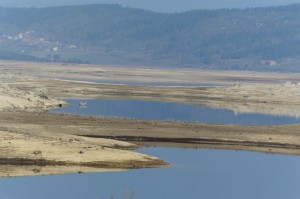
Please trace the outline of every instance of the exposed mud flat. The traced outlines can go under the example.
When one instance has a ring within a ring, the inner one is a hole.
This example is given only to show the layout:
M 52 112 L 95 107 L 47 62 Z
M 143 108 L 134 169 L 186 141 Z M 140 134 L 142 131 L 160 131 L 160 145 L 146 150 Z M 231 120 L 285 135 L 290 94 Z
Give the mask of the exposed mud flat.
M 63 106 L 67 104 L 63 101 L 52 98 L 51 99 L 47 96 L 46 96 L 45 92 L 42 88 L 39 90 L 35 90 L 35 92 L 30 91 L 20 90 L 13 85 L 17 82 L 20 84 L 26 84 L 26 82 L 30 80 L 30 77 L 25 76 L 18 73 L 10 73 L 2 71 L 0 73 L 0 110 L 21 110 L 26 111 L 43 110 Z
M 7 168 L 16 165 L 16 175 L 48 174 L 55 173 L 56 168 L 64 168 L 64 172 L 87 172 L 105 169 L 126 169 L 168 166 L 169 164 L 157 158 L 131 152 L 124 150 L 138 147 L 127 142 L 144 143 L 149 145 L 218 148 L 241 150 L 252 150 L 269 152 L 295 154 L 300 155 L 300 142 L 299 125 L 278 126 L 250 126 L 197 124 L 174 122 L 144 121 L 121 119 L 84 117 L 58 114 L 50 114 L 42 111 L 66 105 L 60 98 L 111 98 L 134 99 L 175 102 L 204 105 L 212 107 L 233 109 L 237 112 L 258 112 L 299 116 L 300 108 L 300 85 L 296 83 L 272 84 L 237 84 L 229 86 L 195 87 L 141 86 L 115 85 L 37 78 L 14 72 L 1 71 L 0 76 L 0 129 L 1 133 L 0 140 L 1 151 L 0 156 L 0 164 Z M 39 173 L 35 167 L 43 167 Z M 24 165 L 24 170 L 20 169 L 19 165 Z M 0 176 L 8 176 L 4 171 Z M 115 141 L 111 139 L 116 139 L 122 141 Z
M 172 70 L 168 69 L 142 68 L 127 68 L 103 66 L 83 65 L 68 65 L 22 62 L 8 62 L 0 61 L 0 79 L 1 102 L 0 109 L 10 110 L 13 109 L 19 110 L 48 109 L 54 107 L 65 106 L 64 102 L 55 99 L 68 98 L 111 98 L 134 99 L 174 102 L 203 105 L 214 108 L 223 108 L 233 110 L 236 114 L 243 113 L 261 113 L 277 115 L 284 115 L 296 117 L 300 117 L 300 74 L 284 73 L 267 73 L 227 71 L 203 71 L 192 69 L 176 69 Z M 98 82 L 109 80 L 111 81 L 130 82 L 135 81 L 140 82 L 167 83 L 208 84 L 220 84 L 228 86 L 137 86 L 105 84 L 63 80 L 57 79 L 77 79 L 81 80 L 88 79 Z M 50 78 L 37 78 L 32 76 L 48 77 Z M 17 99 L 20 101 L 16 103 L 11 103 Z
M 126 150 L 139 148 L 137 146 L 129 143 L 105 139 L 100 139 L 84 138 L 72 135 L 63 135 L 61 131 L 50 135 L 45 129 L 39 129 L 37 133 L 33 135 L 34 127 L 26 133 L 22 130 L 22 125 L 17 124 L 13 129 L 7 128 L 4 122 L 0 129 L 0 145 L 1 149 L 0 158 L 0 165 L 4 168 L 16 169 L 19 172 L 9 174 L 9 176 L 28 175 L 38 175 L 51 174 L 56 172 L 60 173 L 57 168 L 64 168 L 62 173 L 75 172 L 92 172 L 110 170 L 130 169 L 137 168 L 150 168 L 155 167 L 168 166 L 169 164 L 157 158 L 127 151 Z M 66 102 L 47 96 L 47 90 L 42 86 L 32 91 L 19 89 L 16 85 L 25 85 L 31 80 L 35 78 L 18 73 L 2 72 L 0 74 L 0 115 L 4 117 L 8 116 L 4 111 L 10 111 L 10 113 L 16 114 L 20 111 L 24 113 L 30 113 L 29 118 L 34 123 L 39 121 L 43 111 L 56 107 L 67 106 Z M 42 172 L 32 172 L 29 168 L 34 168 L 38 166 Z M 7 176 L 8 174 L 0 171 L 0 176 Z M 13 121 L 17 119 L 13 116 L 12 118 L 8 117 Z M 16 126 L 18 130 L 14 130 Z
M 131 66 L 131 67 L 110 66 L 96 65 L 82 65 L 70 64 L 25 62 L 11 61 L 0 61 L 0 69 L 15 72 L 21 72 L 27 75 L 45 78 L 50 78 L 86 81 L 109 83 L 115 82 L 124 83 L 133 83 L 137 85 L 142 84 L 165 84 L 163 83 L 172 84 L 188 84 L 186 85 L 195 84 L 232 85 L 238 82 L 247 84 L 252 83 L 277 84 L 283 84 L 289 81 L 293 82 L 300 82 L 300 77 L 299 73 L 254 72 L 248 71 L 226 71 L 206 70 L 202 70 L 190 68 L 157 68 L 153 67 L 149 68 L 144 66 L 138 67 Z
M 6 128 L 6 131 L 0 130 L 0 144 L 1 148 L 0 157 L 0 176 L 4 176 L 33 175 L 31 174 L 38 175 L 55 173 L 62 168 L 64 169 L 57 173 L 84 172 L 91 172 L 106 171 L 139 168 L 146 168 L 168 166 L 168 164 L 156 158 L 119 149 L 130 149 L 137 148 L 137 146 L 125 142 L 103 139 L 92 139 L 53 133 L 52 135 L 40 129 L 40 133 L 30 134 L 15 132 L 11 129 Z M 17 173 L 8 173 L 7 170 L 17 170 Z M 7 168 L 2 171 L 1 168 Z M 32 170 L 37 167 L 39 169 Z
M 81 166 L 49 166 L 29 165 L 14 165 L 2 164 L 4 165 L 0 165 L 0 178 L 20 177 L 29 176 L 51 175 L 74 173 L 82 174 L 92 172 L 113 172 L 122 171 L 124 170 L 114 169 L 96 168 Z
M 149 121 L 122 119 L 87 117 L 72 115 L 41 113 L 39 115 L 29 112 L 3 112 L 0 116 L 0 127 L 8 131 L 17 132 L 21 134 L 37 136 L 36 135 L 42 136 L 41 132 L 44 132 L 46 136 L 61 134 L 73 136 L 75 135 L 82 136 L 82 140 L 90 138 L 90 141 L 97 141 L 92 138 L 105 138 L 141 144 L 148 143 L 146 145 L 157 146 L 193 147 L 216 148 L 242 150 L 253 150 L 274 153 L 283 153 L 300 155 L 300 125 L 268 126 L 251 126 L 229 125 L 218 125 L 204 124 L 188 123 L 165 121 Z M 114 144 L 113 147 L 118 148 L 129 148 L 134 146 L 127 146 Z
M 50 108 L 52 103 L 52 107 L 57 106 L 64 103 L 60 101 L 48 102 L 50 98 L 53 100 L 59 98 L 108 98 L 131 99 L 172 102 L 201 105 L 216 108 L 220 108 L 233 110 L 236 114 L 243 113 L 260 113 L 276 115 L 283 115 L 296 117 L 300 117 L 300 84 L 296 83 L 272 84 L 243 84 L 239 83 L 231 86 L 198 86 L 194 87 L 170 86 L 140 86 L 118 85 L 90 83 L 57 80 L 36 78 L 23 75 L 25 80 L 22 80 L 22 75 L 18 75 L 20 78 L 12 83 L 5 84 L 10 88 L 22 93 L 42 93 L 48 97 L 47 101 L 43 98 L 44 109 Z M 26 107 L 31 107 L 42 100 L 37 98 L 31 104 Z M 18 103 L 13 106 L 24 108 L 26 105 Z M 29 97 L 24 97 L 26 103 L 30 103 L 26 99 Z M 11 107 L 11 104 L 7 104 L 7 108 Z

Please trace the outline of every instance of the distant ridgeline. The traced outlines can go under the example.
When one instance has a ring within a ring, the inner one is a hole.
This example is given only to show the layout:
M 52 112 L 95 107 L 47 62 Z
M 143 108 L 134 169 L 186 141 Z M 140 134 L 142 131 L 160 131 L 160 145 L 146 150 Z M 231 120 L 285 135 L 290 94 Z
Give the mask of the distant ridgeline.
M 277 7 L 244 9 L 227 9 L 207 11 L 203 10 L 197 10 L 183 13 L 165 14 L 136 9 L 126 8 L 116 5 L 100 5 L 70 6 L 46 8 L 0 8 L 0 59 L 7 59 L 62 62 L 79 63 L 93 63 L 123 65 L 136 65 L 186 67 L 213 69 L 224 69 L 270 71 L 300 71 L 300 5 L 294 5 Z

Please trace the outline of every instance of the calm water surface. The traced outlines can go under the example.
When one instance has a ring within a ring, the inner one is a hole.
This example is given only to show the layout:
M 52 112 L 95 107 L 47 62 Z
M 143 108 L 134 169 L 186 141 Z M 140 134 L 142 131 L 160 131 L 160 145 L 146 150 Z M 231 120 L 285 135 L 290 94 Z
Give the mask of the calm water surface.
M 278 155 L 270 155 L 262 153 L 234 151 L 195 149 L 159 148 L 144 148 L 139 152 L 157 156 L 173 164 L 172 168 L 158 169 L 148 169 L 127 171 L 123 172 L 101 173 L 61 175 L 40 177 L 26 177 L 6 179 L 0 179 L 0 186 L 1 198 L 10 199 L 24 198 L 33 199 L 61 199 L 69 198 L 76 199 L 108 199 L 112 198 L 119 199 L 129 198 L 152 199 L 177 199 L 194 198 L 217 199 L 221 198 L 234 199 L 264 199 L 269 198 L 276 199 L 289 198 L 287 199 L 299 198 L 300 192 L 299 186 L 300 180 L 300 158 L 296 156 Z
M 67 199 L 128 199 L 132 198 L 139 199 L 184 199 L 188 198 L 219 199 L 264 199 L 269 198 L 276 199 L 289 198 L 287 199 L 299 198 L 300 194 L 299 186 L 300 182 L 300 156 L 274 155 L 255 152 L 231 151 L 219 150 L 149 147 L 138 150 L 140 152 L 158 157 L 172 164 L 171 168 L 133 170 L 121 172 L 58 175 L 48 176 L 0 179 L 0 188 L 1 198 L 8 199 L 26 198 L 31 199 Z M 196 106 L 185 105 L 181 104 L 127 100 L 106 100 L 87 100 L 87 109 L 79 109 L 78 105 L 80 100 L 67 100 L 72 106 L 52 111 L 76 114 L 136 118 L 154 120 L 163 120 L 167 119 L 185 121 L 192 121 L 214 123 L 265 124 L 297 123 L 299 119 L 258 114 L 236 115 L 232 112 L 227 110 L 219 110 Z
M 202 106 L 194 105 L 189 105 L 178 103 L 159 102 L 136 100 L 124 100 L 102 99 L 81 100 L 75 99 L 66 99 L 70 106 L 59 109 L 52 110 L 51 112 L 61 112 L 71 114 L 117 117 L 123 117 L 148 120 L 171 120 L 195 122 L 218 124 L 232 124 L 255 125 L 267 125 L 300 123 L 300 118 L 284 116 L 278 116 L 263 114 L 259 114 L 255 113 L 251 114 L 235 114 L 233 111 L 224 109 L 214 109 Z M 87 108 L 79 108 L 79 102 L 81 101 L 87 102 Z

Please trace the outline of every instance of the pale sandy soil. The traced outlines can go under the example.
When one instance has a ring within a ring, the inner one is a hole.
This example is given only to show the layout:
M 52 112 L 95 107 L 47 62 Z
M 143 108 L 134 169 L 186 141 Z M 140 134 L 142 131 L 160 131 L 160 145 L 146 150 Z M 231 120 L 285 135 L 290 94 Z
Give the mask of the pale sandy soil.
M 157 158 L 144 155 L 125 150 L 132 149 L 137 149 L 136 145 L 125 142 L 103 139 L 96 139 L 79 137 L 75 135 L 64 135 L 63 132 L 49 132 L 42 127 L 34 135 L 34 124 L 27 134 L 23 130 L 23 125 L 16 124 L 13 128 L 7 128 L 3 122 L 0 128 L 0 145 L 1 149 L 0 156 L 0 165 L 9 165 L 10 170 L 16 170 L 16 173 L 6 173 L 8 167 L 4 167 L 4 173 L 0 170 L 0 176 L 39 175 L 58 173 L 79 172 L 96 172 L 101 171 L 140 168 L 147 168 L 168 166 L 168 164 Z M 0 74 L 0 115 L 4 117 L 9 116 L 3 111 L 11 111 L 11 113 L 17 113 L 17 111 L 25 111 L 31 114 L 28 119 L 32 119 L 33 124 L 39 121 L 42 116 L 41 111 L 47 110 L 53 108 L 68 105 L 63 101 L 48 97 L 45 88 L 41 85 L 33 91 L 19 89 L 16 85 L 26 85 L 32 78 L 18 73 L 2 72 Z M 48 166 L 38 170 L 29 168 L 41 167 Z M 15 121 L 15 116 L 10 120 Z M 58 124 L 54 121 L 54 125 Z M 27 167 L 20 167 L 22 165 Z
M 1 148 L 0 157 L 0 165 L 11 165 L 6 167 L 19 172 L 15 173 L 6 173 L 0 169 L 0 176 L 17 176 L 50 174 L 54 173 L 87 172 L 110 171 L 114 170 L 138 168 L 145 168 L 152 167 L 167 166 L 168 164 L 156 158 L 132 152 L 115 149 L 118 148 L 134 148 L 134 145 L 123 142 L 104 139 L 100 139 L 84 138 L 76 136 L 71 136 L 53 133 L 51 135 L 41 129 L 36 135 L 13 132 L 11 129 L 5 128 L 3 126 L 0 128 L 5 129 L 0 131 L 1 138 L 0 143 Z M 40 171 L 32 170 L 34 168 L 39 168 Z M 20 169 L 21 165 L 27 167 Z M 48 166 L 45 168 L 42 166 Z
M 28 73 L 38 74 L 38 64 L 29 64 L 21 67 L 15 63 L 2 63 L 2 67 L 7 67 L 11 71 L 5 70 L 0 72 L 0 145 L 3 149 L 0 155 L 0 164 L 25 165 L 24 169 L 10 167 L 11 170 L 17 171 L 15 175 L 25 175 L 55 173 L 58 167 L 64 168 L 64 172 L 86 172 L 107 169 L 123 169 L 167 166 L 168 164 L 156 158 L 121 150 L 137 147 L 129 143 L 103 139 L 85 138 L 80 136 L 115 139 L 153 145 L 235 149 L 294 154 L 300 155 L 300 125 L 257 127 L 225 125 L 192 124 L 172 122 L 142 121 L 120 119 L 96 118 L 49 114 L 40 111 L 66 105 L 60 98 L 105 98 L 142 99 L 203 105 L 211 107 L 233 109 L 236 113 L 245 112 L 256 112 L 295 116 L 299 116 L 300 108 L 300 86 L 296 83 L 299 79 L 297 74 L 256 74 L 255 79 L 250 76 L 255 73 L 243 74 L 235 72 L 228 74 L 206 71 L 200 72 L 176 70 L 171 73 L 167 70 L 141 69 L 137 72 L 130 73 L 129 69 L 107 68 L 101 67 L 104 79 L 110 73 L 109 79 L 117 80 L 120 76 L 124 82 L 135 77 L 140 81 L 148 81 L 157 75 L 154 81 L 158 82 L 164 79 L 170 83 L 178 81 L 193 83 L 212 78 L 215 83 L 229 83 L 228 79 L 235 77 L 243 80 L 242 83 L 227 86 L 195 87 L 137 86 L 101 84 L 54 80 L 60 75 L 64 77 L 90 77 L 95 75 L 96 66 L 81 66 L 62 68 L 56 65 L 46 68 L 41 67 L 41 74 L 52 78 L 39 78 L 26 75 Z M 46 165 L 52 168 L 34 169 Z M 262 80 L 266 80 L 267 84 L 257 83 Z M 4 171 L 0 176 L 8 176 Z M 21 74 L 13 70 L 22 70 Z M 254 84 L 245 83 L 253 80 Z M 292 81 L 292 83 L 283 83 L 286 81 Z M 95 78 L 100 78 L 97 74 Z
M 176 84 L 211 84 L 232 85 L 238 82 L 241 83 L 268 83 L 283 84 L 289 81 L 294 82 L 292 83 L 300 82 L 300 73 L 274 73 L 241 71 L 214 71 L 194 69 L 174 68 L 166 68 L 132 67 L 103 66 L 95 65 L 69 65 L 54 63 L 15 62 L 9 61 L 0 61 L 0 70 L 4 70 L 18 72 L 32 76 L 41 77 L 45 77 L 61 79 L 71 79 L 87 81 L 104 82 L 109 82 L 107 83 L 115 82 L 126 83 L 130 82 L 138 84 L 140 83 L 144 84 L 145 83 L 155 84 L 159 83 Z
M 18 82 L 21 84 L 25 84 L 29 79 L 25 76 L 21 75 L 17 73 L 10 73 L 1 71 L 0 74 L 0 103 L 0 110 L 42 110 L 61 106 L 67 104 L 61 100 L 58 100 L 53 98 L 51 99 L 46 96 L 43 90 L 35 90 L 35 92 L 21 90 L 12 85 L 16 82 Z
M 45 166 L 33 165 L 9 165 L 5 164 L 7 165 L 0 165 L 0 176 L 1 178 L 20 177 L 29 176 L 50 175 L 64 174 L 71 173 L 75 173 L 82 174 L 92 172 L 112 172 L 123 171 L 125 170 L 117 169 L 93 168 L 92 167 L 80 166 L 49 166 L 43 165 Z
M 218 125 L 189 123 L 154 121 L 149 121 L 122 119 L 100 118 L 84 117 L 71 115 L 40 113 L 36 117 L 34 113 L 28 112 L 3 112 L 0 116 L 0 129 L 27 135 L 41 136 L 41 131 L 47 135 L 54 135 L 62 133 L 65 135 L 76 135 L 85 136 L 93 138 L 103 138 L 114 139 L 133 142 L 137 144 L 144 144 L 156 146 L 195 147 L 249 150 L 253 150 L 266 152 L 294 154 L 300 155 L 300 125 L 268 126 L 251 126 L 229 125 Z
M 11 106 L 11 97 L 7 102 L 2 104 L 2 109 L 9 108 L 13 106 L 20 108 L 25 107 L 49 108 L 64 103 L 60 101 L 52 102 L 53 98 L 109 98 L 136 99 L 157 101 L 176 102 L 190 104 L 202 105 L 214 108 L 222 108 L 232 110 L 237 114 L 242 113 L 263 113 L 277 115 L 283 115 L 299 117 L 300 113 L 300 84 L 296 83 L 273 84 L 237 84 L 229 86 L 205 86 L 189 87 L 167 86 L 139 86 L 117 85 L 104 84 L 86 83 L 48 79 L 36 78 L 28 76 L 16 74 L 12 79 L 18 78 L 10 83 L 5 84 L 8 95 L 12 95 L 12 90 L 25 94 L 18 94 L 23 99 L 17 98 L 24 101 Z M 46 95 L 50 99 L 40 99 L 26 96 L 29 95 Z M 26 107 L 22 102 L 27 103 Z M 27 100 L 29 98 L 32 100 Z
M 46 95 L 55 98 L 110 98 L 141 99 L 176 102 L 191 104 L 197 104 L 215 108 L 224 108 L 232 110 L 237 114 L 242 113 L 256 113 L 256 112 L 269 114 L 294 116 L 299 117 L 300 110 L 299 106 L 300 102 L 300 73 L 270 73 L 219 71 L 204 71 L 192 69 L 176 69 L 172 70 L 166 69 L 144 68 L 126 68 L 102 66 L 84 65 L 69 65 L 21 62 L 7 62 L 1 61 L 0 64 L 0 80 L 2 92 L 8 96 L 2 95 L 6 104 L 0 105 L 0 110 L 6 108 L 11 109 L 12 107 L 19 110 L 37 108 L 46 108 L 52 105 L 57 106 L 64 103 L 60 101 L 51 102 L 47 99 L 42 98 L 38 99 L 31 95 L 38 95 L 37 97 Z M 94 80 L 98 82 L 104 81 L 115 82 L 147 82 L 158 83 L 162 82 L 170 84 L 175 83 L 198 84 L 223 84 L 229 86 L 185 87 L 180 87 L 170 86 L 166 87 L 114 85 L 76 82 L 53 80 L 58 78 L 65 79 L 85 79 Z M 10 96 L 13 89 L 21 103 L 15 104 L 9 103 L 14 96 Z M 45 79 L 35 78 L 31 76 L 52 77 L 49 79 Z M 21 71 L 22 75 L 17 74 Z M 5 84 L 7 88 L 3 88 Z

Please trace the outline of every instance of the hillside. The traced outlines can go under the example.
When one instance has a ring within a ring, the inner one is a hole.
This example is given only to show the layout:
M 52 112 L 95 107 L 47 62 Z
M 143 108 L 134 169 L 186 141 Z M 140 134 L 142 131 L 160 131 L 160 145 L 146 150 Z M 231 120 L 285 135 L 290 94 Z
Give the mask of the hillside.
M 17 59 L 29 59 L 41 61 L 75 62 L 79 63 L 86 62 L 103 64 L 190 67 L 219 69 L 278 71 L 300 71 L 300 18 L 300 5 L 296 4 L 289 6 L 246 9 L 242 10 L 236 9 L 226 9 L 209 11 L 199 10 L 182 13 L 164 14 L 112 5 L 67 6 L 63 7 L 41 8 L 0 8 L 0 59 L 2 53 L 10 53 Z

